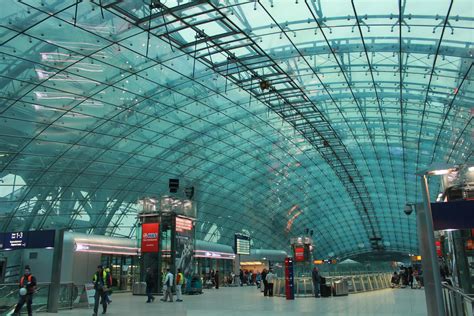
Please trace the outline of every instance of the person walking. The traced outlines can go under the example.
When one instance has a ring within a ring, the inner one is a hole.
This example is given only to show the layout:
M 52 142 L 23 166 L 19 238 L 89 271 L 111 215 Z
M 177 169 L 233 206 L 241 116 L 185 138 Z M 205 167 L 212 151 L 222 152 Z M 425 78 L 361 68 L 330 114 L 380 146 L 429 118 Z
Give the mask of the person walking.
M 316 298 L 320 297 L 320 285 L 321 279 L 318 268 L 316 267 L 314 267 L 312 273 L 312 279 L 314 290 L 314 294 Z
M 266 276 L 267 285 L 268 289 L 268 295 L 269 297 L 273 297 L 273 293 L 274 281 L 276 277 L 276 275 L 274 274 L 272 269 L 269 269 L 269 271 L 267 275 Z
M 176 301 L 178 302 L 182 302 L 182 287 L 184 284 L 184 276 L 180 268 L 178 271 L 176 279 L 176 294 L 177 298 Z
M 217 269 L 215 272 L 214 278 L 215 288 L 218 289 L 219 289 L 219 272 Z
M 146 270 L 146 275 L 145 279 L 146 285 L 146 289 L 147 299 L 146 303 L 150 303 L 154 301 L 155 299 L 155 298 L 152 294 L 152 293 L 154 286 L 154 281 L 153 274 L 150 267 L 149 266 Z
M 108 267 L 107 267 L 104 269 L 108 276 L 110 284 L 111 287 L 113 283 L 113 281 L 111 271 L 112 270 Z M 110 297 L 112 293 L 111 289 L 105 293 L 105 296 L 107 304 L 113 303 Z
M 172 288 L 174 281 L 173 283 L 174 278 L 172 273 L 171 273 L 169 268 L 168 267 L 167 272 L 164 281 L 163 287 L 164 285 L 164 290 L 165 294 L 163 299 L 160 300 L 167 302 L 169 296 L 169 302 L 173 302 Z
M 94 311 L 93 316 L 97 316 L 99 304 L 99 301 L 102 305 L 103 310 L 102 314 L 105 314 L 107 310 L 107 303 L 106 294 L 110 287 L 111 286 L 110 277 L 106 271 L 104 270 L 102 265 L 97 266 L 97 272 L 93 276 L 92 280 L 94 285 L 95 292 L 94 299 Z
M 32 315 L 32 301 L 33 295 L 36 290 L 36 283 L 37 285 L 36 279 L 31 273 L 30 267 L 27 264 L 24 269 L 24 273 L 20 280 L 19 284 L 20 292 L 19 300 L 12 315 L 20 315 L 20 312 L 24 304 L 26 303 L 27 307 L 28 316 Z
M 261 272 L 261 276 L 263 284 L 263 288 L 264 296 L 267 296 L 268 294 L 268 283 L 266 279 L 266 277 L 267 273 L 268 273 L 266 269 L 263 269 L 262 274 Z

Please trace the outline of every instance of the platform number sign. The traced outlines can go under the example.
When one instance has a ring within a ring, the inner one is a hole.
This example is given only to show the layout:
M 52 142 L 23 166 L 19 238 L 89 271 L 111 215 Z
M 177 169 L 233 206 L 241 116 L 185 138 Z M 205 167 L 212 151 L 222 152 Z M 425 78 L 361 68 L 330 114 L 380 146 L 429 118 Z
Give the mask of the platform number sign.
M 12 233 L 7 233 L 6 236 L 4 244 L 4 248 L 11 249 L 26 248 L 27 246 L 27 233 L 23 232 L 10 232 Z

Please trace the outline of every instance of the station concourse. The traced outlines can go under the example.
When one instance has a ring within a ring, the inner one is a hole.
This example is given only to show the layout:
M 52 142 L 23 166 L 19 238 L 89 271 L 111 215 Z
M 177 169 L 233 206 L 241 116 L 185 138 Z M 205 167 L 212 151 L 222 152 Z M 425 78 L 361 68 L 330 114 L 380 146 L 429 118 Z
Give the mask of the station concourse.
M 173 315 L 472 315 L 474 266 L 474 83 L 474 3 L 467 0 L 11 0 L 3 0 L 0 9 L 0 315 L 52 313 L 62 315 L 146 315 L 154 313 Z

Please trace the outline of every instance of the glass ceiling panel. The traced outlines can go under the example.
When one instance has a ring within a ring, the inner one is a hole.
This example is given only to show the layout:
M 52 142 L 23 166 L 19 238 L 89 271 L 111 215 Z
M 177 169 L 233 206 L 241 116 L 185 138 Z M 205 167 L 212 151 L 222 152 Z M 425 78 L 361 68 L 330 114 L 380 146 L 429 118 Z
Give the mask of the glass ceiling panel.
M 342 258 L 362 253 L 417 252 L 416 221 L 402 213 L 405 203 L 421 201 L 415 171 L 434 162 L 472 163 L 473 52 L 473 6 L 470 0 L 388 1 L 382 6 L 376 1 L 325 0 L 288 2 L 270 1 L 167 1 L 150 10 L 149 2 L 123 2 L 101 1 L 10 1 L 0 15 L 0 121 L 0 192 L 12 192 L 0 198 L 1 230 L 40 229 L 59 226 L 84 232 L 135 237 L 137 201 L 140 197 L 168 195 L 167 179 L 177 177 L 196 188 L 199 219 L 198 238 L 231 244 L 235 231 L 250 233 L 257 247 L 286 249 L 289 237 L 314 229 L 317 256 Z M 11 177 L 25 179 L 21 188 L 7 181 Z M 432 179 L 433 197 L 438 194 L 439 179 Z

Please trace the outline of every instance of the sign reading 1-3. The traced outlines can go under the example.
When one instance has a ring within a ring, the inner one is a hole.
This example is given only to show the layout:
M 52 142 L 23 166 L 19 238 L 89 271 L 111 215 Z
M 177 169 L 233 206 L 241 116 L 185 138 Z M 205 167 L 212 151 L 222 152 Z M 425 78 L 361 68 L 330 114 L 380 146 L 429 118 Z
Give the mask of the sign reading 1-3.
M 27 234 L 23 232 L 10 232 L 12 233 L 7 233 L 5 240 L 4 247 L 5 248 L 15 249 L 20 248 L 26 248 L 27 244 Z

